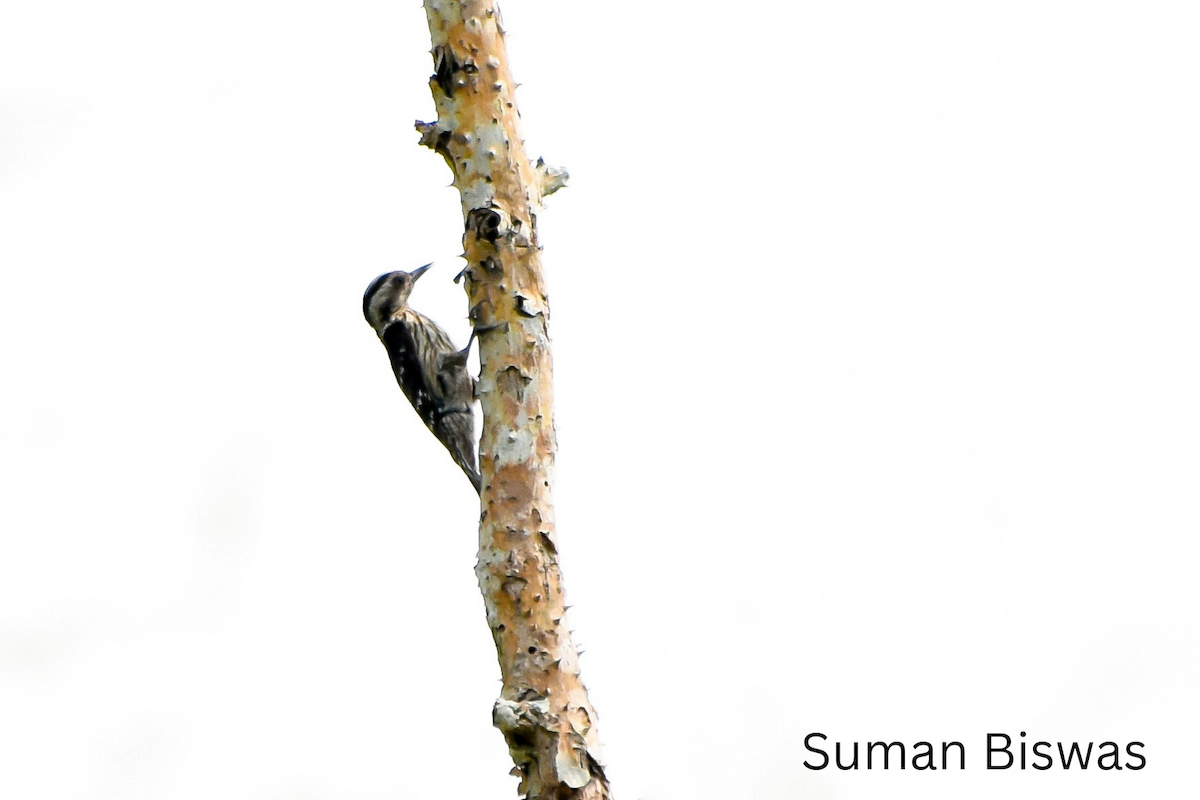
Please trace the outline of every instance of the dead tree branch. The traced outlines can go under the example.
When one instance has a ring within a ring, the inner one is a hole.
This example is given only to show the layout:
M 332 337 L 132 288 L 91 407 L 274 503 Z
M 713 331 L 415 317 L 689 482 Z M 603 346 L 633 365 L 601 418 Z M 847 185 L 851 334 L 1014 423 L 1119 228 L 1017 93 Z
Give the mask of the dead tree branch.
M 518 115 L 498 10 L 492 0 L 425 0 L 435 71 L 430 83 L 438 115 L 435 123 L 417 123 L 422 143 L 439 153 L 449 165 L 461 196 L 464 225 L 465 284 L 472 323 L 479 335 L 481 367 L 478 389 L 484 415 L 480 456 L 483 484 L 477 574 L 502 673 L 503 690 L 493 709 L 493 722 L 504 734 L 521 781 L 520 792 L 533 800 L 598 800 L 611 796 L 599 757 L 596 718 L 580 677 L 577 654 L 569 633 L 555 539 L 552 482 L 555 441 L 552 408 L 552 377 L 547 305 L 536 228 L 536 214 L 543 198 L 564 185 L 567 173 L 528 160 L 518 128 Z

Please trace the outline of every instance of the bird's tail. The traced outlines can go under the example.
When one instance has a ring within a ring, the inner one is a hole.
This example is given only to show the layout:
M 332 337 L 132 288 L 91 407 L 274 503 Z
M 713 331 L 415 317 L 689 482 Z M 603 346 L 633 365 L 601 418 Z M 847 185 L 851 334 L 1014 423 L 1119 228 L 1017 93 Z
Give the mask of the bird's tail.
M 477 493 L 481 494 L 482 490 L 482 479 L 480 473 L 467 465 L 461 465 L 464 471 L 474 486 Z
M 474 414 L 469 408 L 460 408 L 447 413 L 435 420 L 432 426 L 433 432 L 446 448 L 454 460 L 471 481 L 477 492 L 481 493 L 482 485 L 481 473 L 476 465 L 476 438 L 474 434 Z

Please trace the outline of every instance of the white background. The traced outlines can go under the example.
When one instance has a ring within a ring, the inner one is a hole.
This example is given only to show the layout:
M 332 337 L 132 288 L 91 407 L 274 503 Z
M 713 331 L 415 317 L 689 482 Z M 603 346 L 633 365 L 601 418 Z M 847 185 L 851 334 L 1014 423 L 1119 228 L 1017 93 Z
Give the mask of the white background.
M 529 150 L 573 175 L 541 218 L 555 342 L 560 543 L 573 619 L 614 785 L 621 798 L 1113 798 L 1186 796 L 1196 785 L 1199 650 L 1196 579 L 1200 458 L 1197 293 L 1200 146 L 1198 19 L 1192 3 L 1155 2 L 595 4 L 511 0 L 504 8 Z M 0 29 L 0 798 L 305 800 L 516 796 L 502 737 L 489 724 L 499 674 L 473 575 L 477 511 L 468 483 L 404 402 L 359 304 L 375 274 L 437 261 L 413 301 L 465 341 L 459 202 L 441 158 L 417 146 L 413 119 L 431 119 L 429 38 L 420 6 L 409 2 L 72 2 L 4 3 Z M 1144 771 L 986 771 L 985 734 L 1024 732 L 1029 740 L 1145 742 Z M 803 736 L 818 730 L 837 740 L 964 741 L 966 771 L 805 770 Z

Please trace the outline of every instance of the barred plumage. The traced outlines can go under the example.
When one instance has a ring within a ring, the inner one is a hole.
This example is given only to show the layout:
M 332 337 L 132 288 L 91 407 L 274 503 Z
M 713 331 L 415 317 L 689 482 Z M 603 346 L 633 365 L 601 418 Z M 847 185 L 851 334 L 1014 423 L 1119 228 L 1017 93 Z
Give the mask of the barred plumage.
M 363 306 L 364 315 L 385 346 L 398 384 L 422 420 L 447 449 L 478 491 L 482 487 L 475 456 L 476 444 L 472 406 L 474 398 L 474 381 L 466 369 L 466 355 L 471 343 L 461 351 L 455 348 L 448 335 L 433 321 L 408 306 L 408 298 L 415 282 L 431 265 L 426 265 L 410 273 L 399 271 L 381 275 L 372 282 L 364 295 Z

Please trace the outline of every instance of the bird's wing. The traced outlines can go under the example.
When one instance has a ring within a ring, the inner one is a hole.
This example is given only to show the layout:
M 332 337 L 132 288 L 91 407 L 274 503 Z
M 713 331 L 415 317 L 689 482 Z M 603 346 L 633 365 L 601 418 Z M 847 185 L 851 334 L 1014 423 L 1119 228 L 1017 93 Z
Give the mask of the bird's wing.
M 437 377 L 436 360 L 438 354 L 454 350 L 453 344 L 449 338 L 434 322 L 408 309 L 386 329 L 382 335 L 396 379 L 403 392 L 428 428 L 433 428 L 437 413 L 442 404 L 440 387 L 436 383 Z M 433 363 L 422 363 L 423 358 Z
M 415 327 L 402 321 L 398 321 L 387 328 L 382 337 L 384 341 L 395 377 L 404 394 L 427 426 L 432 428 L 437 407 L 436 396 L 426 381 L 427 376 L 420 364 L 417 347 L 413 337 Z
M 448 335 L 429 319 L 408 308 L 386 328 L 381 336 L 388 352 L 395 377 L 403 392 L 423 421 L 448 450 L 479 492 L 481 484 L 475 454 L 474 417 L 469 405 L 473 395 L 468 382 L 465 393 L 458 382 L 471 380 L 465 369 L 460 367 L 461 375 L 444 369 L 444 356 L 456 351 Z

